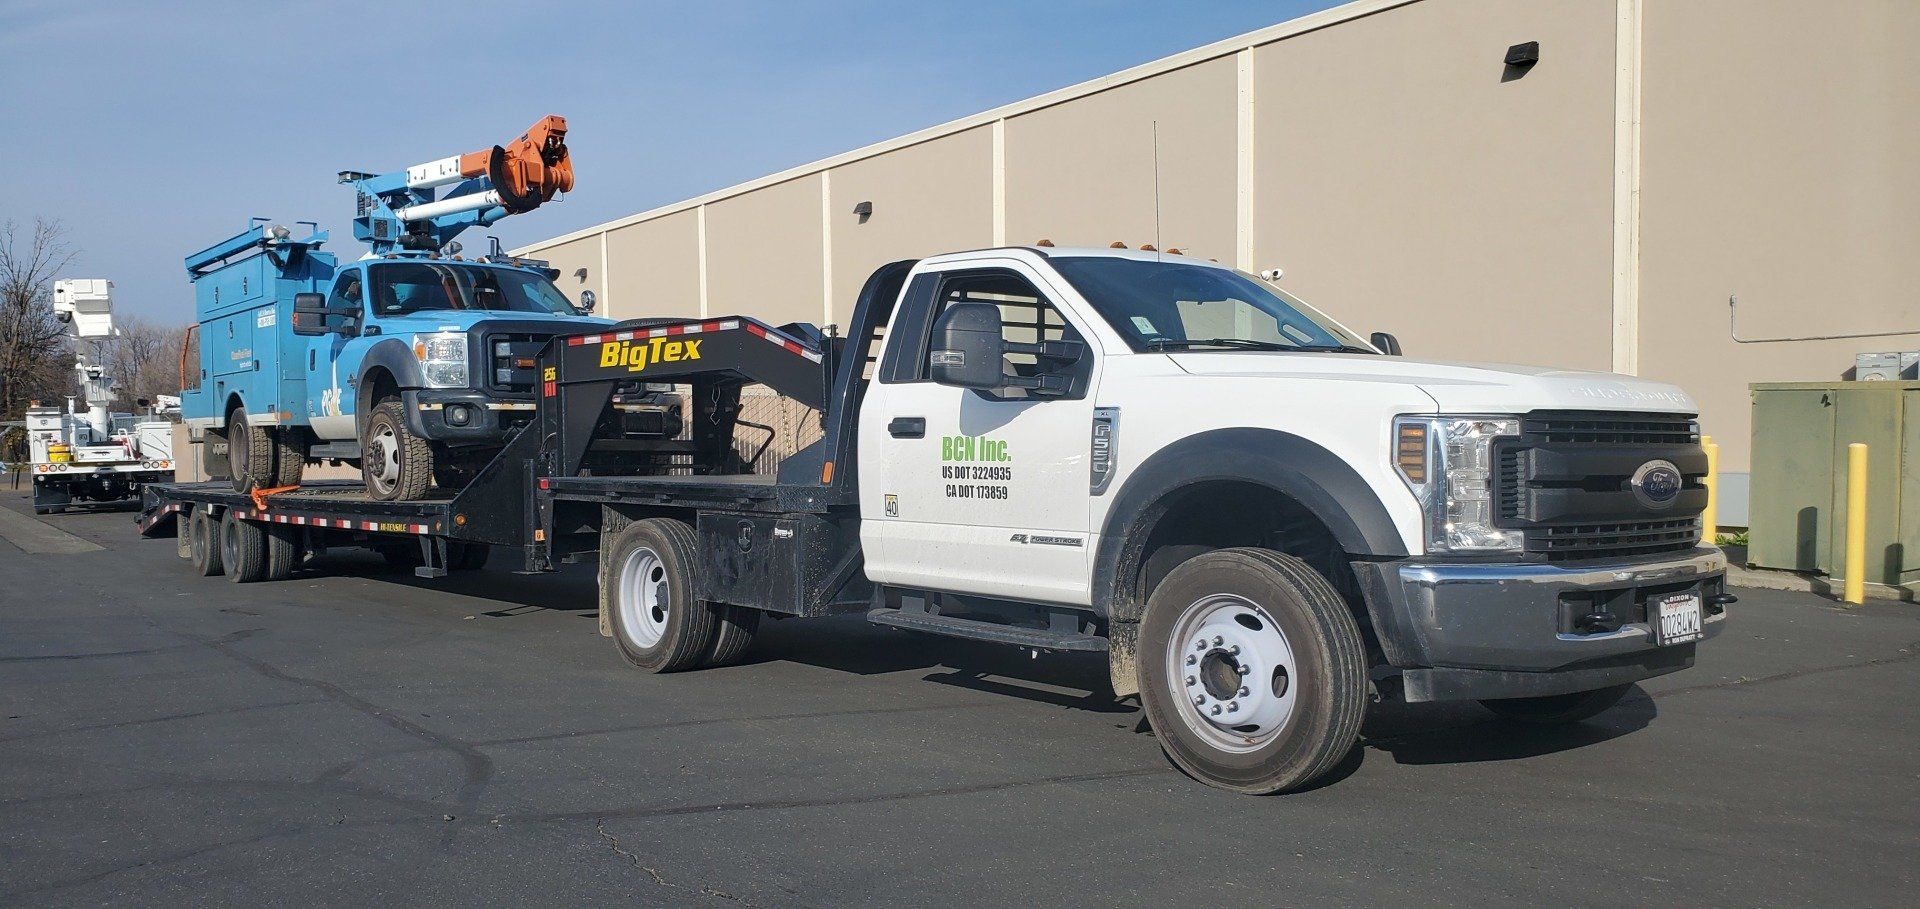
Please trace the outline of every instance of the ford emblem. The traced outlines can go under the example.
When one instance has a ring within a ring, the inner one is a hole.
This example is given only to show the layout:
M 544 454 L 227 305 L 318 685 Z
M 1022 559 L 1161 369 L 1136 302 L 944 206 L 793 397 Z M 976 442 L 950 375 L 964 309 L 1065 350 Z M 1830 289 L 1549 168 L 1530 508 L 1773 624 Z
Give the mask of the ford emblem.
M 1676 465 L 1667 460 L 1652 460 L 1640 466 L 1631 477 L 1630 486 L 1635 498 L 1642 504 L 1651 509 L 1664 509 L 1672 506 L 1679 496 L 1683 486 L 1683 476 Z

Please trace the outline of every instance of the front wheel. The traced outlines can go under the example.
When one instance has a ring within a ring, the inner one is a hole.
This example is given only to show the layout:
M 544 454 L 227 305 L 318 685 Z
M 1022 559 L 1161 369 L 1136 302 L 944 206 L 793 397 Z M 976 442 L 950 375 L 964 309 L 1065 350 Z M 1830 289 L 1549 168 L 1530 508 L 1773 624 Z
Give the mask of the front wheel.
M 433 459 L 430 443 L 407 429 L 402 402 L 397 399 L 389 399 L 376 406 L 368 420 L 362 442 L 362 472 L 370 496 L 376 500 L 389 501 L 416 499 L 425 495 L 433 479 Z
M 1529 724 L 1548 726 L 1576 723 L 1593 717 L 1613 707 L 1632 688 L 1631 683 L 1593 690 L 1549 696 L 1480 700 L 1482 706 L 1503 718 Z
M 1200 554 L 1177 566 L 1152 592 L 1139 634 L 1140 690 L 1147 716 L 1169 758 L 1187 773 L 1214 786 L 1251 795 L 1304 788 L 1333 769 L 1355 746 L 1368 697 L 1363 639 L 1347 604 L 1325 577 L 1295 557 L 1264 549 L 1234 548 Z

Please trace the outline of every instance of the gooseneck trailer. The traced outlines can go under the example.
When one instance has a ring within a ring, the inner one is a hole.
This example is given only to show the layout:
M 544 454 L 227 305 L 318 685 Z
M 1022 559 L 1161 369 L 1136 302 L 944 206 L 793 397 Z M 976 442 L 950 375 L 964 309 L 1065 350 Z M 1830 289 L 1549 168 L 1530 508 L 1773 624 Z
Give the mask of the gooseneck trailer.
M 177 534 L 196 571 L 243 581 L 283 578 L 330 547 L 371 546 L 429 578 L 501 557 L 523 572 L 552 571 L 561 561 L 598 560 L 600 629 L 636 667 L 662 672 L 725 664 L 745 650 L 763 613 L 813 617 L 855 610 L 879 625 L 1047 651 L 1105 652 L 1117 696 L 1138 695 L 1171 760 L 1209 784 L 1247 793 L 1297 789 L 1325 775 L 1351 750 L 1370 701 L 1474 699 L 1517 721 L 1576 722 L 1611 706 L 1634 681 L 1685 668 L 1726 617 L 1725 558 L 1699 540 L 1705 463 L 1689 398 L 1674 388 L 1623 376 L 1405 360 L 1390 337 L 1369 343 L 1282 291 L 1230 269 L 1155 252 L 1020 247 L 959 253 L 883 266 L 865 282 L 845 335 L 737 316 L 696 321 L 642 320 L 552 339 L 540 350 L 533 418 L 463 485 L 427 498 L 377 502 L 353 484 L 317 485 L 263 497 L 216 483 L 147 487 L 140 529 L 151 537 Z M 735 444 L 742 388 L 758 384 L 819 413 L 821 437 L 761 476 Z M 628 431 L 621 408 L 659 382 L 686 387 L 686 431 L 674 438 Z

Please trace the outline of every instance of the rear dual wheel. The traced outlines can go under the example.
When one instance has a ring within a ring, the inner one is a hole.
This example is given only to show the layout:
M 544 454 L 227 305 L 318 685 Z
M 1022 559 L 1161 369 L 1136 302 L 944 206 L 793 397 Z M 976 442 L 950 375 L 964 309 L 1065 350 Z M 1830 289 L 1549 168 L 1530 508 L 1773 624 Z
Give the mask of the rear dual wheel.
M 230 413 L 224 437 L 227 443 L 228 471 L 236 490 L 246 493 L 253 490 L 299 485 L 303 476 L 305 453 L 294 437 L 294 430 L 287 428 L 250 425 L 245 407 L 239 407 Z
M 744 652 L 758 627 L 759 611 L 697 599 L 696 573 L 700 562 L 694 529 L 679 520 L 655 518 L 635 522 L 617 535 L 608 555 L 605 575 L 613 636 L 626 661 L 649 672 L 671 672 L 735 662 Z
M 297 529 L 289 525 L 247 520 L 237 517 L 235 511 L 229 509 L 218 522 L 219 551 L 218 557 L 228 579 L 237 583 L 247 583 L 265 580 L 283 580 L 290 576 L 298 561 L 299 551 Z

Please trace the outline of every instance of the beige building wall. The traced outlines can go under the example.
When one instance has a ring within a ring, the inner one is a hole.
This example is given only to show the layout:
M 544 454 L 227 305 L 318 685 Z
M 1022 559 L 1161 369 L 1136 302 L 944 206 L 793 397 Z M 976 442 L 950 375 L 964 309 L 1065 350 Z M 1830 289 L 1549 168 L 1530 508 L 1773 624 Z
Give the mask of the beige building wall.
M 1644 25 L 1640 336 L 1641 373 L 1681 384 L 1701 402 L 1704 428 L 1721 443 L 1723 470 L 1745 471 L 1749 463 L 1750 382 L 1827 380 L 1841 378 L 1859 351 L 1920 349 L 1920 284 L 1920 24 L 1920 4 L 1906 0 L 1691 0 L 1648 3 Z M 1738 294 L 1741 336 L 1769 338 L 1902 331 L 1905 336 L 1742 344 L 1731 337 L 1729 296 Z
M 749 314 L 776 325 L 794 321 L 824 323 L 823 203 L 820 177 L 816 176 L 789 181 L 705 205 L 707 315 Z
M 1605 370 L 1611 366 L 1614 3 L 1526 0 L 1419 3 L 1263 46 L 1253 52 L 1255 264 L 1285 269 L 1282 285 L 1359 331 L 1392 331 L 1412 356 L 1547 364 Z M 1539 40 L 1542 61 L 1515 79 L 1502 63 L 1508 45 Z
M 1232 56 L 1212 60 L 1008 119 L 1005 125 L 1005 240 L 1014 244 L 1029 244 L 1045 237 L 1062 246 L 1106 246 L 1115 241 L 1134 246 L 1153 242 L 1156 234 L 1156 123 L 1157 131 L 1159 233 L 1162 245 L 1232 262 L 1235 247 L 1237 174 L 1237 68 Z
M 555 285 L 576 305 L 583 290 L 590 290 L 596 295 L 596 314 L 606 315 L 608 302 L 607 289 L 602 268 L 601 242 L 597 234 L 578 239 L 541 250 L 537 257 L 546 261 L 560 273 Z M 579 274 L 584 268 L 585 276 Z
M 871 271 L 887 262 L 926 256 L 931 252 L 984 247 L 993 245 L 993 128 L 984 126 L 834 168 L 829 172 L 830 200 L 826 220 L 831 226 L 832 322 L 844 327 L 849 321 L 854 300 Z M 852 211 L 860 202 L 872 203 L 872 216 L 863 224 Z
M 606 233 L 608 302 L 602 311 L 611 318 L 624 319 L 644 317 L 701 317 L 701 276 L 697 210 L 686 210 Z

